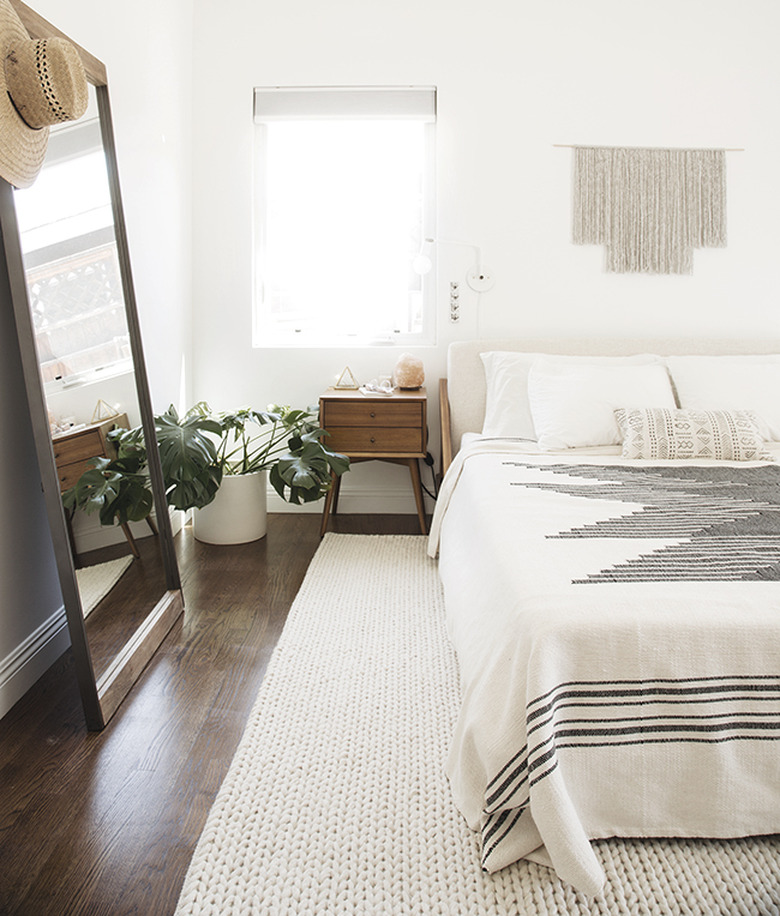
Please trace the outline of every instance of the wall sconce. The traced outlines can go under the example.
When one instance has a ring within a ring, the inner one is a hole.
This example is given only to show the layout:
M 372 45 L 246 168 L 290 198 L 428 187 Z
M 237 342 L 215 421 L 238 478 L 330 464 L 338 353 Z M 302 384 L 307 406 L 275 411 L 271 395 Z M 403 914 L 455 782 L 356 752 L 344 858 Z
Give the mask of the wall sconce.
M 425 275 L 432 269 L 432 259 L 425 253 L 427 246 L 440 245 L 455 245 L 469 248 L 475 252 L 476 264 L 466 273 L 466 281 L 470 288 L 478 293 L 490 291 L 495 283 L 491 270 L 482 263 L 481 248 L 471 244 L 454 240 L 425 238 L 419 252 L 412 261 L 412 270 L 419 275 Z

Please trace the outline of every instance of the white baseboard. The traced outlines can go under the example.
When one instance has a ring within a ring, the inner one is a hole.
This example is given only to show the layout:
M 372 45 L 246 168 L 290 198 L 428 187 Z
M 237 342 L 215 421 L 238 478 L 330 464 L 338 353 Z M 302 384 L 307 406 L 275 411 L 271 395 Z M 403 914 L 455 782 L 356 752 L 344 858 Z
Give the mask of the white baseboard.
M 416 504 L 409 484 L 399 487 L 376 487 L 368 486 L 348 487 L 345 483 L 342 487 L 339 499 L 339 513 L 352 514 L 416 514 Z M 96 516 L 85 516 L 82 512 L 75 531 L 77 549 L 81 553 L 111 545 L 125 542 L 124 534 L 119 526 L 109 527 L 101 526 Z M 295 506 L 281 499 L 270 485 L 267 492 L 268 513 L 302 513 L 321 514 L 324 508 L 324 500 Z M 150 532 L 145 522 L 129 524 L 135 538 L 149 537 Z M 171 510 L 171 523 L 174 536 L 181 528 L 184 513 Z M 433 501 L 425 495 L 425 504 L 427 513 L 433 512 Z
M 60 606 L 56 611 L 0 662 L 0 718 L 6 714 L 11 708 L 70 645 L 64 606 Z M 85 516 L 76 533 L 78 549 L 82 552 L 126 541 L 122 530 L 117 527 L 105 527 L 100 525 L 97 517 Z M 136 537 L 146 537 L 152 533 L 144 522 L 131 524 L 131 530 Z M 171 513 L 171 523 L 174 534 L 181 529 L 183 513 L 177 511 Z
M 0 661 L 0 717 L 4 716 L 11 708 L 70 645 L 70 638 L 67 627 L 64 605 L 62 606 L 45 621 L 5 658 Z
M 80 554 L 112 545 L 126 543 L 126 539 L 122 530 L 118 525 L 110 526 L 102 526 L 97 515 L 88 515 L 80 511 L 74 519 L 74 535 L 76 543 L 76 548 Z M 136 540 L 151 536 L 152 532 L 147 523 L 143 522 L 130 522 L 130 530 Z M 181 513 L 175 510 L 170 510 L 172 530 L 174 535 L 181 529 Z M 152 513 L 153 521 L 156 515 Z
M 344 484 L 340 492 L 338 510 L 340 514 L 416 514 L 416 503 L 410 486 L 378 488 L 369 486 L 351 488 Z M 324 508 L 324 500 L 299 506 L 291 505 L 280 498 L 273 489 L 268 489 L 268 511 L 276 513 L 293 512 L 306 512 L 320 515 Z M 433 509 L 433 502 L 425 495 L 426 512 L 431 513 Z

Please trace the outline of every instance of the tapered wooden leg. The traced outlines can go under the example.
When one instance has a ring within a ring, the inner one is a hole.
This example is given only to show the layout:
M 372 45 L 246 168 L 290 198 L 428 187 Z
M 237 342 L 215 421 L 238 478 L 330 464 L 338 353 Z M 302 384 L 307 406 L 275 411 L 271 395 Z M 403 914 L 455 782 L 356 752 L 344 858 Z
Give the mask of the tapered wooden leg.
M 326 495 L 321 524 L 320 533 L 320 537 L 322 538 L 326 532 L 332 505 L 333 505 L 334 496 L 336 493 L 336 485 L 339 479 L 332 471 L 331 474 L 331 486 Z
M 417 509 L 418 517 L 422 534 L 426 534 L 427 530 L 424 504 L 420 472 L 418 459 L 410 458 L 408 462 Z
M 341 482 L 342 478 L 339 476 L 335 478 L 332 489 L 333 489 L 333 500 L 331 513 L 335 516 L 338 510 L 338 503 L 339 499 Z
M 134 557 L 139 559 L 140 555 L 133 536 L 127 523 L 121 523 L 121 527 L 125 535 Z

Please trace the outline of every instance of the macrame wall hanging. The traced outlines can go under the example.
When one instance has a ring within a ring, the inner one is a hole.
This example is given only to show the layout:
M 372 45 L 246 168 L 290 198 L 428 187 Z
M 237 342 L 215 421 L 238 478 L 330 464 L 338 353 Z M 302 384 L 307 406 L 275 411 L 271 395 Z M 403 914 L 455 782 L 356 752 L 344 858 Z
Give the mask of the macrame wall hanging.
M 726 209 L 725 150 L 597 147 L 574 147 L 574 158 L 573 243 L 578 244 L 603 244 L 606 248 L 606 271 L 620 273 L 691 274 L 693 267 L 693 250 L 704 247 L 726 247 Z

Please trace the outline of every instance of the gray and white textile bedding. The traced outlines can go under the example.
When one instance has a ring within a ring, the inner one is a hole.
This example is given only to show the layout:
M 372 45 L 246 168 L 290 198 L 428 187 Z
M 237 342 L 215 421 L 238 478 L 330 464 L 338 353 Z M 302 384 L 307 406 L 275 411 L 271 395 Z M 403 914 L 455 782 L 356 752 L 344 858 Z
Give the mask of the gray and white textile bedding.
M 459 452 L 443 483 L 433 523 L 428 552 L 439 551 L 450 633 L 459 661 L 464 698 L 447 766 L 456 802 L 472 829 L 481 830 L 483 867 L 492 872 L 524 856 L 551 865 L 562 879 L 587 894 L 597 894 L 604 877 L 588 840 L 616 836 L 736 837 L 780 832 L 780 508 L 780 465 L 758 462 L 628 461 L 608 449 L 542 454 L 531 443 L 483 439 Z

